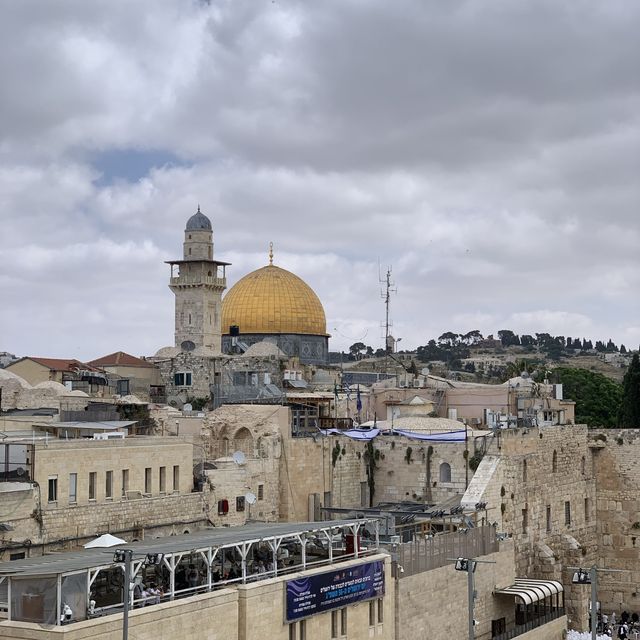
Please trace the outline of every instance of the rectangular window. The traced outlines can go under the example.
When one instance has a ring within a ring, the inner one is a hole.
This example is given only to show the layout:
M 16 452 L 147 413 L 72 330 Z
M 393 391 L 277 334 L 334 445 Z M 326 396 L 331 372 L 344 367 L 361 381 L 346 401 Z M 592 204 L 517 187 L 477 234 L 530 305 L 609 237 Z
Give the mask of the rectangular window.
M 145 494 L 151 494 L 152 490 L 152 469 L 150 468 L 145 468 L 144 489 Z
M 165 493 L 166 491 L 166 467 L 163 466 L 159 468 L 159 489 L 160 493 Z
M 331 613 L 331 638 L 335 640 L 338 636 L 338 611 L 334 609 Z
M 369 626 L 375 626 L 376 620 L 375 601 L 371 600 L 370 602 L 369 600 Z
M 589 521 L 589 500 L 588 498 L 584 498 L 584 511 L 585 523 Z
M 299 623 L 299 640 L 306 640 L 306 620 L 301 620 Z
M 77 473 L 70 473 L 69 476 L 69 504 L 73 504 L 77 502 Z
M 178 387 L 188 386 L 192 386 L 192 372 L 178 372 L 174 374 L 174 385 Z
M 89 472 L 89 490 L 88 492 L 89 500 L 96 500 L 97 476 L 97 472 Z
M 258 491 L 257 498 L 260 502 L 261 501 L 264 499 L 264 485 L 260 484 L 258 486 Z
M 346 636 L 347 634 L 347 609 L 343 607 L 340 611 L 340 631 L 342 636 Z
M 23 552 L 18 552 L 16 553 L 11 553 L 10 556 L 10 561 L 25 559 L 27 553 Z
M 239 512 L 244 512 L 245 510 L 245 497 L 243 496 L 240 496 L 236 497 L 236 511 Z
M 377 619 L 378 623 L 382 624 L 384 621 L 384 602 L 382 598 L 377 599 Z
M 525 535 L 527 533 L 528 525 L 528 510 L 526 509 L 522 509 L 522 531 Z
M 180 470 L 179 465 L 174 465 L 173 468 L 173 491 L 175 492 L 179 492 L 179 472 Z
M 57 476 L 53 476 L 48 478 L 48 502 L 50 503 L 57 502 Z
M 546 531 L 551 533 L 552 527 L 551 506 L 547 504 L 546 509 Z
M 110 471 L 106 471 L 105 482 L 105 495 L 106 499 L 113 499 L 113 471 L 109 470 Z
M 127 469 L 123 469 L 122 472 L 122 497 L 126 498 L 127 494 L 127 492 L 129 489 L 129 470 Z
M 565 523 L 567 526 L 571 524 L 571 506 L 570 501 L 565 501 Z

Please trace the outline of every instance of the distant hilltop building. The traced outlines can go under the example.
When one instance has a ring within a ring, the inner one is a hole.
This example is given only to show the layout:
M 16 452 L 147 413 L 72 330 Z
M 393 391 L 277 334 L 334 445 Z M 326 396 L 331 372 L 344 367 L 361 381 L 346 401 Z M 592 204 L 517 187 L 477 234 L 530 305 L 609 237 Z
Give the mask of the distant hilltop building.
M 264 341 L 274 343 L 286 356 L 299 358 L 302 364 L 326 364 L 328 360 L 328 338 L 325 313 L 318 296 L 303 280 L 294 274 L 273 264 L 273 251 L 271 246 L 269 256 L 269 264 L 246 275 L 229 290 L 222 302 L 222 352 L 234 353 L 234 342 L 247 346 Z

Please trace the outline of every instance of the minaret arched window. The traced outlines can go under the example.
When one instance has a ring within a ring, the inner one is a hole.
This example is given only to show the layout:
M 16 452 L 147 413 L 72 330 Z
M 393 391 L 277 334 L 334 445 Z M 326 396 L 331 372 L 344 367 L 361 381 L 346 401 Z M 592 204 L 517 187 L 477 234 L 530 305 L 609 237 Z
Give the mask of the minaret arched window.
M 553 453 L 552 464 L 552 472 L 555 473 L 557 472 L 557 452 L 555 449 Z
M 527 462 L 525 459 L 523 462 L 523 483 L 526 483 L 527 481 Z

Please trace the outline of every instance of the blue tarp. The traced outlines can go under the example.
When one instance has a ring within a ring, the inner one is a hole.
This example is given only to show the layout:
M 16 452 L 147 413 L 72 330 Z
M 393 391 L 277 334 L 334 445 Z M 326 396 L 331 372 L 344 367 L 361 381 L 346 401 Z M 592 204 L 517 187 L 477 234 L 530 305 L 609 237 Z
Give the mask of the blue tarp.
M 411 439 L 425 441 L 456 442 L 464 442 L 466 438 L 466 430 L 459 430 L 448 432 L 431 434 L 406 430 L 395 429 L 384 433 L 390 435 L 400 435 Z
M 376 428 L 367 430 L 353 429 L 344 431 L 336 429 L 322 430 L 323 435 L 343 435 L 355 440 L 364 441 L 369 441 L 380 435 L 399 435 L 411 439 L 423 441 L 456 442 L 464 442 L 466 438 L 466 434 L 465 430 L 459 430 L 448 432 L 430 434 L 428 433 L 396 429 L 392 430 L 382 431 Z

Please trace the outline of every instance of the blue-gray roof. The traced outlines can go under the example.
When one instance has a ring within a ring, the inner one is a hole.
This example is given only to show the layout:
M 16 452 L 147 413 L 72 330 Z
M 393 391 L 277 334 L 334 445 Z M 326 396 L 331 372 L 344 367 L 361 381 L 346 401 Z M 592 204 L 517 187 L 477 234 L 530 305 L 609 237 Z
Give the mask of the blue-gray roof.
M 212 227 L 211 222 L 208 217 L 203 214 L 198 206 L 198 211 L 194 215 L 189 218 L 186 225 L 186 230 L 189 231 L 206 230 L 211 231 Z

